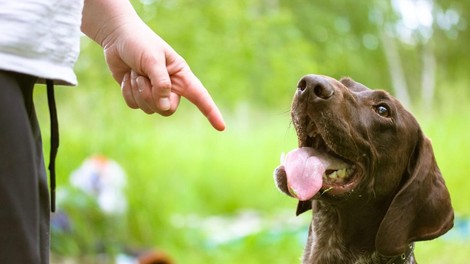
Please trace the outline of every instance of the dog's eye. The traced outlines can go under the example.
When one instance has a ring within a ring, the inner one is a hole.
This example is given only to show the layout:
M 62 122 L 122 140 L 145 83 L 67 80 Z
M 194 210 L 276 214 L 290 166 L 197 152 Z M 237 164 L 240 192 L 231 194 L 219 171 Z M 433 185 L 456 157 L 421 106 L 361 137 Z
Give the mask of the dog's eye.
M 375 112 L 381 116 L 384 117 L 390 117 L 390 111 L 388 106 L 383 104 L 381 104 L 376 106 L 375 107 Z

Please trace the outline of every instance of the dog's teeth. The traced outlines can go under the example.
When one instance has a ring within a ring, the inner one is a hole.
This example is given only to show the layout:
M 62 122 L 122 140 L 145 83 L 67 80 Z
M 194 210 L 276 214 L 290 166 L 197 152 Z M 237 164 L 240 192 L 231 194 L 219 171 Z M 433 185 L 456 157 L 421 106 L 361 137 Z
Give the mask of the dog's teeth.
M 337 174 L 339 178 L 344 178 L 346 175 L 346 169 L 344 168 L 345 169 L 341 169 L 337 171 Z
M 334 172 L 328 175 L 329 178 L 332 179 L 336 179 L 338 177 L 337 172 L 337 171 Z
M 336 180 L 342 180 L 348 177 L 352 174 L 353 170 L 348 168 L 344 168 L 335 171 L 327 175 L 323 175 L 324 178 L 328 178 Z
M 327 175 L 325 174 L 323 174 L 323 179 L 326 180 L 330 180 L 330 182 L 339 183 L 344 183 L 346 178 L 347 179 L 350 175 L 351 176 L 354 171 L 354 168 L 344 168 L 335 171 Z
M 280 164 L 283 165 L 284 165 L 285 158 L 285 154 L 286 153 L 282 152 L 280 158 Z
M 355 167 L 346 169 L 346 173 L 347 177 L 348 177 L 354 173 L 354 168 Z

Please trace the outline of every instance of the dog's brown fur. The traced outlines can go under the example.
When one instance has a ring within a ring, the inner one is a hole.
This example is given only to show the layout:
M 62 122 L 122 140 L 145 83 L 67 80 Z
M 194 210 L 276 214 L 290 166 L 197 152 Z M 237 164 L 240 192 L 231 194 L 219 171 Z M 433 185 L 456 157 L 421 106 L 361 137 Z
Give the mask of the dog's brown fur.
M 303 263 L 385 263 L 393 256 L 403 254 L 412 242 L 436 238 L 449 230 L 453 225 L 453 213 L 449 194 L 435 160 L 431 143 L 424 135 L 415 118 L 393 97 L 383 90 L 371 90 L 347 77 L 338 81 L 327 76 L 307 75 L 300 80 L 292 105 L 292 119 L 298 135 L 299 147 L 315 147 L 312 142 L 320 141 L 323 149 L 356 166 L 356 171 L 351 183 L 338 192 L 325 192 L 306 202 L 299 202 L 299 213 L 312 208 L 314 213 L 303 258 Z M 285 172 L 280 166 L 275 172 L 278 187 L 289 196 Z M 414 263 L 414 256 L 410 255 L 406 263 Z M 319 138 L 312 138 L 309 134 Z

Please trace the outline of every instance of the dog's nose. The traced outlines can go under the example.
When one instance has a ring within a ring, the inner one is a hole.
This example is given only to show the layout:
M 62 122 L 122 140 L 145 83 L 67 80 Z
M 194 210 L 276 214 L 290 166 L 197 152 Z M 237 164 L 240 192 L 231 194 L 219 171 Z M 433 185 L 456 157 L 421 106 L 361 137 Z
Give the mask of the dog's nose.
M 297 89 L 299 94 L 312 94 L 314 97 L 326 100 L 333 96 L 335 91 L 333 87 L 327 79 L 321 76 L 315 75 L 306 75 L 298 82 Z

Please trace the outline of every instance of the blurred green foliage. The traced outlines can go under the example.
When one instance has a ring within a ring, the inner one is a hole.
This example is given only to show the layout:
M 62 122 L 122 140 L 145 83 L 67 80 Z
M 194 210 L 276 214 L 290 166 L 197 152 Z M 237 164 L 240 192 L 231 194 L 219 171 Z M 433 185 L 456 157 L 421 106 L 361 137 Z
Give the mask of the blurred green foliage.
M 244 208 L 258 210 L 267 216 L 276 215 L 279 210 L 291 209 L 294 216 L 295 202 L 276 190 L 271 175 L 279 160 L 279 154 L 296 147 L 295 133 L 289 122 L 290 101 L 298 80 L 303 74 L 316 73 L 336 77 L 349 76 L 373 88 L 381 88 L 396 93 L 392 72 L 402 72 L 411 102 L 410 107 L 418 118 L 425 132 L 432 140 L 437 159 L 451 193 L 454 206 L 458 217 L 470 217 L 469 195 L 470 183 L 466 176 L 470 170 L 467 151 L 470 147 L 470 123 L 469 58 L 466 46 L 470 41 L 470 1 L 432 1 L 434 19 L 431 27 L 417 27 L 406 40 L 401 36 L 400 17 L 392 2 L 376 0 L 350 1 L 251 0 L 222 2 L 214 0 L 132 0 L 134 6 L 143 19 L 185 58 L 219 105 L 227 121 L 227 132 L 215 132 L 193 106 L 184 101 L 173 117 L 147 116 L 143 112 L 128 109 L 120 95 L 119 86 L 111 77 L 104 62 L 102 49 L 84 37 L 82 41 L 82 52 L 76 67 L 80 87 L 57 89 L 61 142 L 58 159 L 59 185 L 67 186 L 69 174 L 89 155 L 102 154 L 119 162 L 127 171 L 129 207 L 127 228 L 116 230 L 116 235 L 126 235 L 126 244 L 144 247 L 158 247 L 169 252 L 179 263 L 238 263 L 242 258 L 245 263 L 298 263 L 304 243 L 290 236 L 267 237 L 262 234 L 248 237 L 241 243 L 224 245 L 216 249 L 205 247 L 200 235 L 173 223 L 173 215 L 231 215 Z M 442 255 L 448 263 L 467 263 L 470 241 L 438 240 L 419 244 L 416 249 L 419 261 L 425 263 L 443 263 Z M 43 89 L 37 89 L 36 103 L 42 124 L 48 124 L 47 107 Z M 435 89 L 429 102 L 423 104 L 423 75 L 430 76 Z M 392 66 L 384 48 L 392 42 L 401 67 Z M 434 58 L 436 69 L 426 68 L 425 56 Z M 47 126 L 43 125 L 43 135 L 46 154 L 49 138 Z M 90 230 L 82 234 L 89 240 Z M 70 249 L 74 255 L 79 248 Z
M 462 55 L 464 44 L 470 37 L 468 28 L 469 14 L 463 10 L 470 10 L 470 4 L 464 1 L 432 1 L 434 18 L 432 26 L 426 27 L 421 25 L 411 29 L 400 24 L 401 17 L 392 1 L 365 0 L 359 3 L 341 0 L 324 1 L 276 0 L 254 0 L 223 3 L 214 0 L 198 1 L 183 0 L 173 1 L 149 1 L 132 1 L 144 20 L 186 58 L 194 70 L 218 100 L 225 105 L 231 106 L 242 100 L 255 101 L 259 104 L 275 106 L 289 98 L 294 85 L 301 75 L 314 72 L 337 77 L 350 76 L 372 87 L 393 90 L 392 78 L 389 72 L 382 35 L 386 34 L 395 45 L 414 102 L 419 102 L 421 80 L 424 68 L 424 51 L 430 49 L 438 64 L 434 79 L 437 86 L 459 83 L 467 78 L 466 70 L 470 66 L 467 57 Z M 408 31 L 409 37 L 402 37 Z

